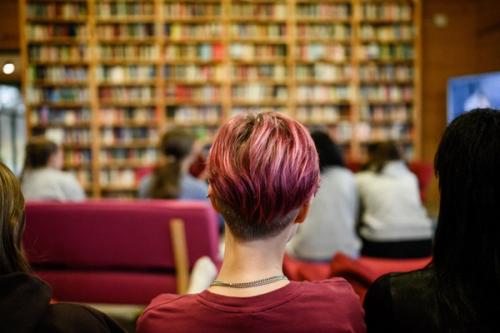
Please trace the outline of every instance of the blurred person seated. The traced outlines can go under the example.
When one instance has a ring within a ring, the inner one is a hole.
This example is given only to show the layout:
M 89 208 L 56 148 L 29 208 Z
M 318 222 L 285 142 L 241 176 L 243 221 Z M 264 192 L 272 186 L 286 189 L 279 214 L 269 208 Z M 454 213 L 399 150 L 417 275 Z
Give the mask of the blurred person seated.
M 361 209 L 359 232 L 363 241 L 362 255 L 375 257 L 396 258 L 412 258 L 425 257 L 430 255 L 432 244 L 432 230 L 431 221 L 421 202 L 417 177 L 409 170 L 396 145 L 392 141 L 373 144 L 369 149 L 369 160 L 366 170 L 355 175 L 360 197 Z
M 454 120 L 445 131 L 435 157 L 435 167 L 441 193 L 440 210 L 433 248 L 433 261 L 427 268 L 407 273 L 392 273 L 379 278 L 368 291 L 365 301 L 366 317 L 368 332 L 431 332 L 450 332 L 471 333 L 499 331 L 498 317 L 500 313 L 498 302 L 500 298 L 500 153 L 500 112 L 489 109 L 485 109 L 463 114 Z
M 85 332 L 125 332 L 115 322 L 103 314 L 91 308 L 73 304 L 52 303 L 50 287 L 33 275 L 24 254 L 22 240 L 25 225 L 24 210 L 24 199 L 18 182 L 14 175 L 4 164 L 0 163 L 0 302 L 0 332 L 33 333 L 49 332 L 53 333 L 62 332 L 68 333 Z
M 194 177 L 189 173 L 189 169 L 192 163 L 199 154 L 200 148 L 194 135 L 190 131 L 180 128 L 175 128 L 166 132 L 161 139 L 160 146 L 160 159 L 152 174 L 146 176 L 141 180 L 138 193 L 139 198 L 162 199 L 201 200 L 207 200 L 208 187 L 205 182 Z
M 86 196 L 82 187 L 76 178 L 72 174 L 62 171 L 63 163 L 63 151 L 57 144 L 43 137 L 35 137 L 28 141 L 25 150 L 25 159 L 24 168 L 21 175 L 22 191 L 26 200 L 44 200 L 67 201 L 79 201 L 84 200 Z
M 222 214 L 226 222 L 225 252 L 220 272 L 207 290 L 194 295 L 160 295 L 152 301 L 138 321 L 137 328 L 138 333 L 162 332 L 247 332 L 365 332 L 363 314 L 359 300 L 346 280 L 338 278 L 317 282 L 302 282 L 288 281 L 282 270 L 286 243 L 291 239 L 300 223 L 306 219 L 311 199 L 317 189 L 319 181 L 318 156 L 311 138 L 306 129 L 297 122 L 286 116 L 276 112 L 240 115 L 231 119 L 219 129 L 210 153 L 208 165 L 209 197 L 214 208 Z
M 351 171 L 346 168 L 340 149 L 325 132 L 316 131 L 311 134 L 319 156 L 321 176 L 321 183 L 318 191 L 312 201 L 306 223 L 300 225 L 297 233 L 288 244 L 287 249 L 288 254 L 300 259 L 315 261 L 330 261 L 337 252 L 342 252 L 354 258 L 358 258 L 361 243 L 356 233 L 356 221 L 358 217 L 358 196 L 355 179 Z

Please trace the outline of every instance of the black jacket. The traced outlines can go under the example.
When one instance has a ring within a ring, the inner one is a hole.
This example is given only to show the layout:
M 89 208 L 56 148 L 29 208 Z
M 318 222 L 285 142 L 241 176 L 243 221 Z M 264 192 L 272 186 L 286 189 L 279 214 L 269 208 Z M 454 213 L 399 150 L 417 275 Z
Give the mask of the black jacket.
M 437 283 L 434 269 L 429 268 L 406 273 L 393 273 L 382 276 L 372 285 L 366 295 L 364 304 L 367 333 L 389 333 L 393 332 L 416 333 L 485 333 L 500 332 L 500 326 L 497 321 L 500 308 L 497 304 L 486 304 L 486 308 L 491 308 L 491 313 L 485 316 L 483 320 L 464 321 L 465 314 L 461 314 L 459 318 L 450 311 L 449 306 L 439 300 Z
M 50 304 L 51 296 L 51 290 L 44 282 L 32 276 L 22 273 L 14 273 L 0 276 L 0 332 L 5 333 L 13 332 L 20 333 L 66 332 L 67 333 L 87 332 L 106 333 L 111 332 L 124 333 L 125 331 L 116 323 L 105 315 L 93 309 L 81 305 L 62 303 Z

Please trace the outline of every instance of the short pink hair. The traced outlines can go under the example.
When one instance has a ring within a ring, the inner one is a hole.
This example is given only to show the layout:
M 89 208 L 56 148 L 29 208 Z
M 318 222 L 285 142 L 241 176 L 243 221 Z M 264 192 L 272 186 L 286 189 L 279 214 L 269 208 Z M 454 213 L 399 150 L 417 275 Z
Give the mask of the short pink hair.
M 313 141 L 305 127 L 298 122 L 283 114 L 275 112 L 239 115 L 231 119 L 220 128 L 215 138 L 208 161 L 208 179 L 212 189 L 212 197 L 225 219 L 228 226 L 236 237 L 247 240 L 261 238 L 279 233 L 291 222 L 300 207 L 311 199 L 319 186 L 319 170 L 318 155 Z

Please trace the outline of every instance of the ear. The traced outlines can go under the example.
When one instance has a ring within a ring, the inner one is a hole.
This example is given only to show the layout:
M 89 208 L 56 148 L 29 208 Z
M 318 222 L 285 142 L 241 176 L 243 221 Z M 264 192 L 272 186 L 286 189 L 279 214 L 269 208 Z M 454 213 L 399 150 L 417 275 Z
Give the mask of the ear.
M 310 201 L 308 201 L 302 205 L 299 210 L 298 214 L 295 219 L 294 222 L 295 223 L 300 224 L 304 222 L 308 214 L 308 213 L 310 206 Z

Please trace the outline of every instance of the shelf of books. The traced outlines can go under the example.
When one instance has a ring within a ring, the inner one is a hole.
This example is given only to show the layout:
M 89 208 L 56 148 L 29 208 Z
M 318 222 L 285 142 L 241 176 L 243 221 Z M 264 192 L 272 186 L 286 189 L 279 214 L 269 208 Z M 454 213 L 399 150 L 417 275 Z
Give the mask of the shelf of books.
M 411 159 L 418 155 L 417 147 L 419 143 L 418 115 L 419 91 L 420 81 L 418 72 L 420 67 L 419 50 L 419 9 L 418 2 L 412 5 L 406 2 L 374 2 L 362 0 L 360 3 L 359 32 L 357 43 L 359 66 L 358 70 L 360 83 L 359 90 L 359 138 L 363 154 L 366 150 L 365 143 L 390 139 L 394 140 L 405 148 L 406 157 Z
M 234 114 L 250 111 L 274 110 L 288 113 L 310 127 L 326 129 L 343 148 L 349 159 L 365 159 L 367 144 L 392 138 L 402 146 L 408 158 L 418 158 L 420 139 L 420 0 L 70 0 L 22 0 L 21 4 L 22 50 L 26 73 L 23 80 L 27 111 L 29 135 L 46 134 L 62 142 L 65 152 L 65 168 L 75 174 L 93 197 L 135 196 L 139 174 L 153 166 L 157 157 L 156 145 L 162 132 L 173 125 L 191 128 L 202 140 L 209 140 L 223 121 Z
M 352 156 L 353 132 L 353 97 L 355 83 L 353 69 L 353 40 L 354 36 L 353 17 L 353 3 L 349 1 L 304 1 L 298 0 L 296 4 L 295 14 L 296 38 L 295 70 L 296 74 L 296 115 L 299 120 L 311 127 L 326 127 L 337 143 L 343 146 L 346 155 Z
M 24 88 L 28 134 L 33 135 L 45 133 L 61 142 L 65 153 L 64 168 L 75 174 L 85 189 L 92 192 L 93 174 L 92 170 L 93 152 L 91 148 L 91 104 L 89 80 L 90 70 L 89 38 L 90 32 L 88 4 L 84 1 L 64 2 L 40 2 L 34 1 L 25 4 L 21 9 L 25 18 L 21 24 L 22 32 L 22 45 L 24 52 Z
M 155 163 L 156 157 L 155 147 L 158 136 L 159 113 L 157 75 L 159 69 L 160 47 L 157 42 L 156 5 L 153 0 L 130 1 L 111 0 L 107 1 L 96 1 L 92 4 L 94 8 L 95 32 L 93 36 L 96 50 L 96 69 L 95 76 L 97 88 L 97 108 L 98 140 L 99 190 L 104 197 L 125 196 L 132 196 L 136 189 L 136 174 L 138 169 L 149 167 Z
M 164 115 L 168 126 L 181 126 L 191 128 L 204 140 L 209 140 L 224 118 L 225 98 L 228 85 L 226 57 L 227 41 L 226 29 L 224 21 L 224 2 L 219 0 L 203 1 L 190 0 L 182 1 L 163 0 L 161 4 L 160 35 L 162 52 L 161 82 L 162 80 L 161 94 L 164 101 Z

